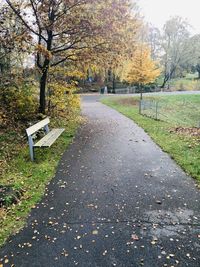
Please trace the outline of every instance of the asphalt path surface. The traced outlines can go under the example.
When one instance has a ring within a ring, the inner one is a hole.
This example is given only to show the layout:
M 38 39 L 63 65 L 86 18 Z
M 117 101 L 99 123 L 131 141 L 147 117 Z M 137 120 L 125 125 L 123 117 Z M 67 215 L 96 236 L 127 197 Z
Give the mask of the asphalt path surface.
M 133 266 L 159 267 L 164 266 L 196 267 L 200 266 L 200 207 L 199 202 L 200 192 L 196 187 L 193 179 L 185 174 L 175 163 L 172 159 L 157 146 L 144 131 L 133 122 L 116 111 L 98 102 L 98 97 L 84 96 L 82 104 L 83 114 L 86 118 L 85 122 L 79 130 L 72 144 L 63 156 L 54 179 L 48 186 L 44 198 L 31 213 L 25 228 L 9 240 L 5 246 L 0 249 L 0 262 L 5 266 L 25 267 L 34 266 L 40 267 L 72 266 L 97 267 L 122 266 L 126 267 Z

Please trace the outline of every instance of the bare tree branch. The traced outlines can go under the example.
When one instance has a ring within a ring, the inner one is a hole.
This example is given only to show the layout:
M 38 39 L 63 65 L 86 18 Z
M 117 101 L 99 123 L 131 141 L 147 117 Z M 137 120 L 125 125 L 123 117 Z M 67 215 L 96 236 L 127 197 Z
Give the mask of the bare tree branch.
M 41 35 L 37 32 L 31 28 L 31 27 L 24 19 L 20 14 L 19 10 L 18 12 L 17 10 L 14 6 L 10 1 L 11 0 L 5 0 L 10 7 L 13 11 L 18 17 L 27 29 L 29 30 L 33 33 L 38 36 L 42 36 L 41 37 L 45 42 L 47 41 L 45 37 L 42 35 Z

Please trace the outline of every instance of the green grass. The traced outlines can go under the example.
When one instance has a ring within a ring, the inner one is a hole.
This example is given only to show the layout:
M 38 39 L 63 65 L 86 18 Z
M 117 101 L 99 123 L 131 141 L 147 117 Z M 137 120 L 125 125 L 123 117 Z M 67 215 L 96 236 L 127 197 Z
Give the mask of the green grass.
M 13 185 L 14 188 L 23 190 L 23 195 L 18 204 L 13 205 L 6 209 L 0 209 L 0 245 L 4 244 L 4 243 L 11 234 L 15 234 L 17 232 L 25 225 L 27 217 L 31 210 L 41 199 L 44 194 L 46 185 L 47 185 L 54 175 L 59 161 L 63 153 L 72 140 L 78 126 L 78 121 L 74 120 L 75 121 L 68 122 L 64 132 L 51 148 L 42 150 L 43 149 L 36 149 L 36 160 L 33 162 L 30 161 L 28 146 L 26 140 L 24 140 L 24 145 L 20 144 L 16 132 L 11 132 L 5 133 L 1 136 L 0 145 L 4 146 L 0 152 L 4 159 L 4 170 L 1 174 L 1 184 L 8 185 Z M 9 152 L 9 156 L 5 155 Z
M 200 81 L 196 79 L 195 81 L 195 79 L 187 78 L 181 78 L 177 79 L 172 79 L 170 82 L 170 88 L 171 86 L 172 90 L 183 91 L 193 91 L 200 90 Z
M 157 97 L 150 97 L 146 99 L 156 100 L 154 101 L 158 102 L 158 119 L 165 121 L 171 123 L 169 124 L 175 126 L 192 127 L 196 127 L 199 125 L 200 119 L 200 95 L 177 95 L 179 96 Z M 143 111 L 144 114 L 149 116 L 151 117 L 155 117 L 155 107 L 151 108 L 153 109 L 147 109 Z
M 174 78 L 172 79 L 168 82 L 170 86 L 170 90 L 177 91 L 193 91 L 200 90 L 200 80 L 198 79 L 198 75 L 197 73 L 191 74 L 193 73 L 188 73 L 185 77 L 181 78 Z M 159 77 L 157 80 L 157 83 L 160 87 L 163 83 L 163 77 Z
M 126 116 L 133 120 L 147 132 L 152 138 L 165 152 L 169 153 L 174 160 L 189 174 L 196 179 L 200 184 L 200 139 L 196 138 L 193 136 L 183 134 L 179 134 L 173 130 L 175 124 L 171 121 L 172 122 L 157 121 L 151 118 L 145 116 L 139 115 L 138 109 L 138 105 L 134 105 L 128 104 L 121 98 L 107 98 L 102 100 L 103 103 L 115 109 Z M 170 109 L 174 108 L 174 115 L 176 108 L 177 102 L 183 100 L 185 96 L 169 96 L 163 98 L 171 104 Z M 187 96 L 187 100 L 192 102 L 200 104 L 200 95 L 190 95 L 192 96 Z

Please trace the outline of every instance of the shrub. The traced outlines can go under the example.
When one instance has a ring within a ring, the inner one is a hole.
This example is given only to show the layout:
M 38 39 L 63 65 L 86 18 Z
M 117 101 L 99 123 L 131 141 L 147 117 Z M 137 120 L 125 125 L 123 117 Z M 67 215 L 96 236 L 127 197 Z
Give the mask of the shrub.
M 76 87 L 76 82 L 67 83 L 62 81 L 58 82 L 54 82 L 49 84 L 48 93 L 48 113 L 53 116 L 62 116 L 62 114 L 65 116 L 73 116 L 80 108 L 80 99 L 79 95 L 76 94 L 77 86 Z
M 4 87 L 0 96 L 1 98 L 1 102 L 6 113 L 10 113 L 11 116 L 16 120 L 29 120 L 35 113 L 38 107 L 38 102 L 36 98 L 36 87 L 31 84 L 31 85 L 26 83 L 22 83 L 19 85 L 14 85 L 6 86 Z

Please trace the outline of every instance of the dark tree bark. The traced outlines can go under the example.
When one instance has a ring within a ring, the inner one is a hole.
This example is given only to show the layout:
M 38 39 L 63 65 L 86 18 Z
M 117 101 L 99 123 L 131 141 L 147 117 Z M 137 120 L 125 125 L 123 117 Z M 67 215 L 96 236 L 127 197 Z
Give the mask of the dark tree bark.
M 143 100 L 143 88 L 141 84 L 138 85 L 140 94 L 140 100 Z
M 45 114 L 46 110 L 46 89 L 48 74 L 48 72 L 50 64 L 50 59 L 48 58 L 45 59 L 43 64 L 41 68 L 40 57 L 40 56 L 38 53 L 37 63 L 39 68 L 42 69 L 42 74 L 40 78 L 40 99 L 39 112 L 43 114 Z M 46 44 L 47 42 L 47 51 L 51 51 L 52 47 L 53 38 L 53 34 L 52 30 L 47 30 L 47 34 L 48 38 Z M 52 11 L 49 15 L 50 21 L 53 22 L 54 20 L 54 10 L 52 10 Z M 41 43 L 41 37 L 39 37 L 38 42 L 39 46 Z
M 197 64 L 196 69 L 198 73 L 198 79 L 200 79 L 200 64 Z
M 161 88 L 164 88 L 166 84 L 169 79 L 169 75 L 166 75 L 164 78 L 163 85 L 162 83 Z
M 175 66 L 174 65 L 171 69 L 170 73 L 165 73 L 165 75 L 163 83 L 161 87 L 162 88 L 164 88 L 166 84 L 171 78 L 175 71 L 177 67 Z
M 115 93 L 116 85 L 116 77 L 114 73 L 113 74 L 113 93 Z
M 45 69 L 42 74 L 41 78 L 40 79 L 40 101 L 39 112 L 43 114 L 45 114 L 46 104 L 46 89 L 47 79 L 48 71 L 49 70 Z

